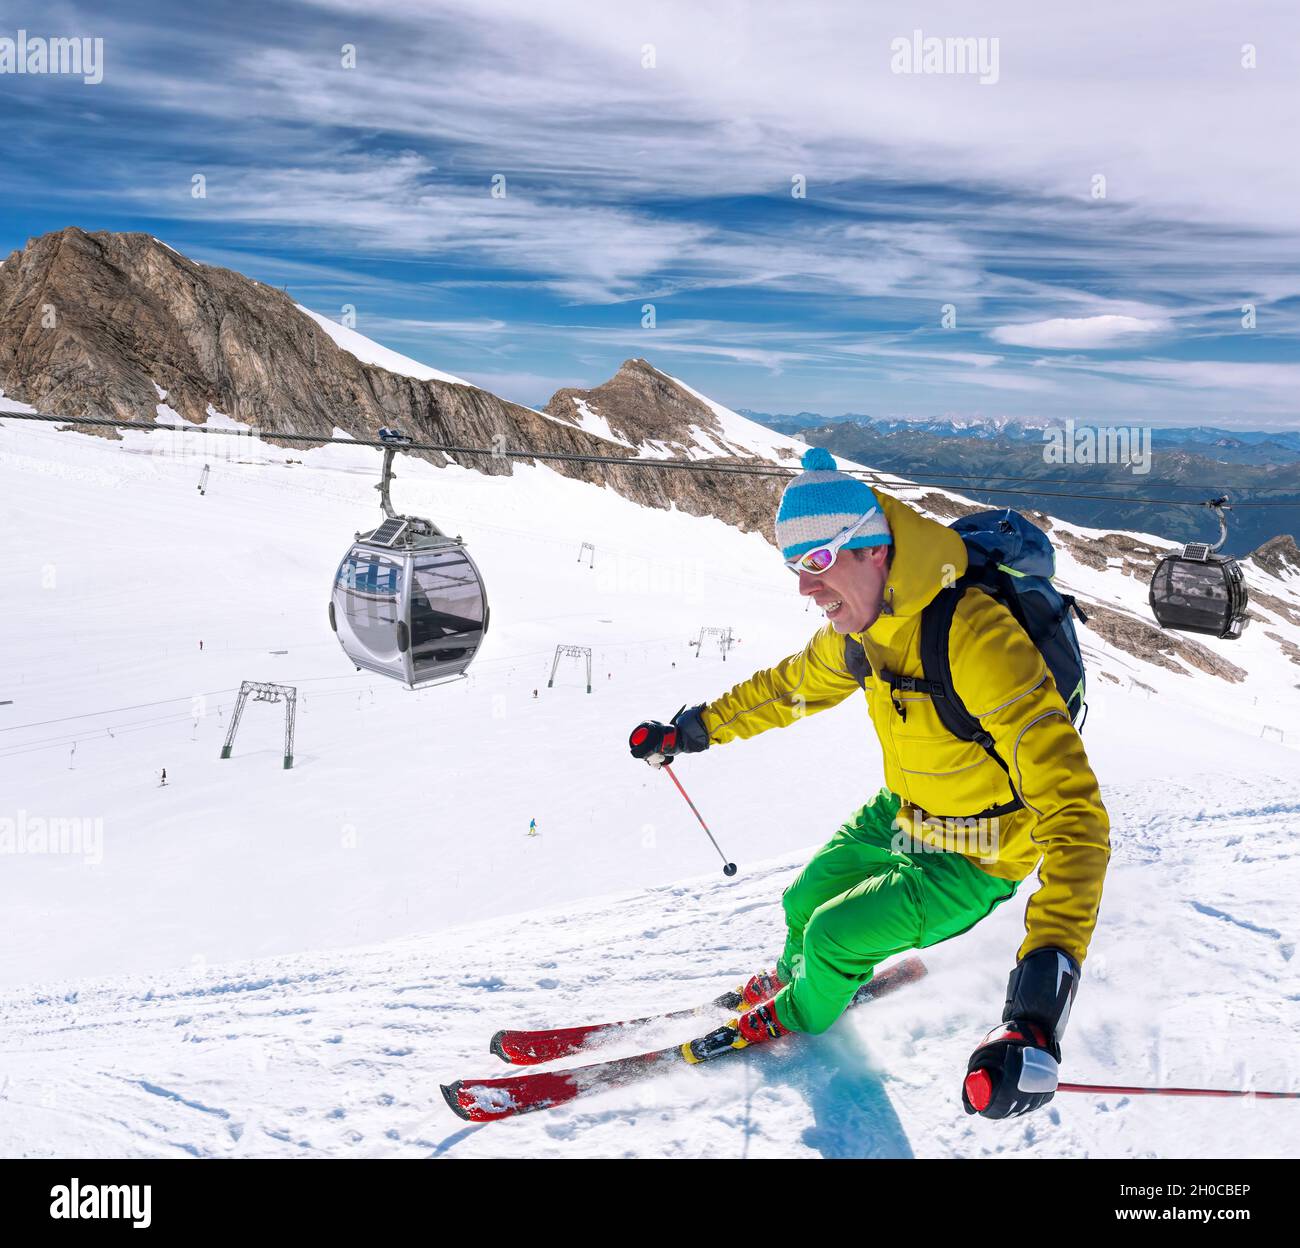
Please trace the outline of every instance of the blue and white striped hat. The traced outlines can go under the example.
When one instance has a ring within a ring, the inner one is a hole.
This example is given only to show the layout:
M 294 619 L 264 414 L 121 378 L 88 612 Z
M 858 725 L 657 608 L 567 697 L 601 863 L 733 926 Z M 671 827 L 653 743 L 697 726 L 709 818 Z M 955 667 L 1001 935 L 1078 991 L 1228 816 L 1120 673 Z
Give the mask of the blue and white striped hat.
M 787 561 L 826 544 L 869 512 L 875 512 L 859 532 L 845 544 L 844 550 L 891 544 L 892 540 L 887 520 L 870 486 L 837 470 L 833 455 L 823 448 L 811 448 L 802 458 L 803 471 L 792 479 L 784 490 L 776 518 L 776 538 Z

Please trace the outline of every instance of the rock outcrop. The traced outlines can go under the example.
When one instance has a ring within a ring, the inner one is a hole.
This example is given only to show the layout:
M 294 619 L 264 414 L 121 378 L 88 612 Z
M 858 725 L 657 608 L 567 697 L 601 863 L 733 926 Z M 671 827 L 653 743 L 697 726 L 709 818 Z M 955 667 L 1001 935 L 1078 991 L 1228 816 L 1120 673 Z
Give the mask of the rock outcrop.
M 1247 671 L 1217 654 L 1189 635 L 1168 631 L 1124 611 L 1081 597 L 1077 600 L 1088 617 L 1086 628 L 1115 647 L 1151 664 L 1185 675 L 1190 667 L 1234 683 L 1239 683 L 1247 678 Z
M 1253 551 L 1249 557 L 1260 568 L 1283 580 L 1300 575 L 1300 550 L 1291 534 L 1283 534 L 1273 538 Z
M 35 239 L 0 265 L 0 389 L 48 414 L 154 421 L 161 390 L 168 405 L 186 421 L 203 422 L 211 409 L 258 429 L 271 442 L 277 433 L 330 437 L 337 427 L 357 437 L 373 438 L 379 426 L 396 426 L 418 441 L 584 455 L 630 455 L 634 452 L 568 423 L 506 401 L 471 385 L 419 379 L 366 363 L 341 348 L 281 290 L 257 283 L 233 271 L 197 264 L 146 234 L 92 233 L 70 228 Z M 771 481 L 708 471 L 627 469 L 547 460 L 558 473 L 611 487 L 642 505 L 713 516 L 770 538 L 777 486 Z M 652 397 L 650 424 L 664 412 L 664 434 L 690 420 L 707 429 L 717 424 L 711 412 L 688 392 L 641 360 L 633 360 L 600 390 L 603 403 L 634 445 L 644 440 L 635 409 Z M 458 463 L 489 474 L 510 473 L 515 460 L 505 456 L 456 455 Z M 708 461 L 723 464 L 747 462 L 729 454 Z M 421 452 L 434 463 L 446 462 L 440 453 Z

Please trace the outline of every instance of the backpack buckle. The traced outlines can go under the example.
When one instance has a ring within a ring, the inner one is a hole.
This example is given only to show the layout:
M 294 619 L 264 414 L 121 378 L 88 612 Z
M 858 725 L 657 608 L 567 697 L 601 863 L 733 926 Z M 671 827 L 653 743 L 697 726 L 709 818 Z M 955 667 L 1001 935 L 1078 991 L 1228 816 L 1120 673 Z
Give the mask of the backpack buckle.
M 902 677 L 888 670 L 881 668 L 881 678 L 888 682 L 890 689 L 891 702 L 896 712 L 902 720 L 906 721 L 906 709 L 898 695 L 898 690 L 912 691 L 915 687 L 915 679 L 910 677 Z

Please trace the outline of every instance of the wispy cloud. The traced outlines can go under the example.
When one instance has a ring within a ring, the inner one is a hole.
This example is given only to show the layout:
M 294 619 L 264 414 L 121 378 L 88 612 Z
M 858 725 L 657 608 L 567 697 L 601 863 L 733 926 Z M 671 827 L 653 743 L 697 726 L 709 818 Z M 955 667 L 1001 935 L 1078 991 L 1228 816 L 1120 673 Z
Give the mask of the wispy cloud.
M 1037 348 L 1073 350 L 1110 347 L 1160 332 L 1167 328 L 1167 321 L 1115 315 L 1101 315 L 1081 318 L 1053 318 L 1041 321 L 995 327 L 990 332 L 990 337 L 1003 344 Z
M 529 389 L 558 378 L 598 382 L 627 354 L 676 358 L 694 385 L 736 406 L 955 410 L 979 390 L 1012 415 L 1123 401 L 1155 412 L 1276 416 L 1287 400 L 1280 376 L 1300 331 L 1300 165 L 1279 157 L 1300 125 L 1300 24 L 1291 6 L 1267 3 L 1242 12 L 1200 0 L 1169 8 L 1108 1 L 1047 13 L 1003 0 L 974 9 L 955 0 L 865 6 L 849 0 L 714 6 L 670 0 L 646 8 L 576 0 L 381 0 L 360 11 L 348 0 L 192 6 L 180 24 L 169 5 L 127 0 L 111 8 L 64 2 L 49 10 L 53 24 L 105 37 L 105 82 L 81 95 L 64 84 L 0 79 L 8 158 L 0 224 L 11 246 L 63 224 L 147 229 L 199 257 L 293 286 L 295 297 L 331 316 L 353 305 L 360 329 L 459 374 Z M 889 43 L 919 23 L 935 34 L 997 37 L 1001 71 L 995 87 L 957 76 L 892 74 Z M 643 304 L 655 304 L 655 329 L 641 329 Z M 192 197 L 194 174 L 206 177 L 206 198 Z

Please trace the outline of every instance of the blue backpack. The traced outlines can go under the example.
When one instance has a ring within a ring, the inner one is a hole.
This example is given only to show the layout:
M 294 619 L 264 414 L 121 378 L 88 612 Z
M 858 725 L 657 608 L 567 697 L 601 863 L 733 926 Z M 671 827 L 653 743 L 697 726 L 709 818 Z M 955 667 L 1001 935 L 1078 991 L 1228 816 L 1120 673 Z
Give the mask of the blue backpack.
M 978 587 L 1006 606 L 1042 654 L 1073 722 L 1081 729 L 1086 718 L 1084 663 L 1071 614 L 1086 622 L 1086 616 L 1073 597 L 1059 593 L 1052 581 L 1055 569 L 1054 547 L 1047 535 L 1016 511 L 1006 509 L 969 514 L 949 526 L 961 536 L 969 557 L 968 569 L 952 586 L 941 589 L 921 614 L 920 655 L 923 677 L 903 677 L 883 669 L 879 676 L 889 684 L 895 708 L 904 719 L 907 712 L 898 692 L 920 692 L 929 695 L 942 724 L 957 738 L 977 743 L 1007 772 L 1007 766 L 995 750 L 993 739 L 966 708 L 953 684 L 948 643 L 955 608 L 968 587 Z M 865 656 L 856 642 L 845 656 L 851 671 L 863 681 Z M 1017 799 L 984 814 L 1008 813 L 1022 805 Z

